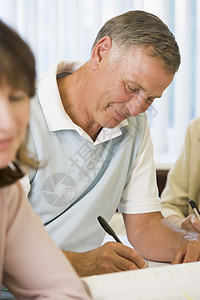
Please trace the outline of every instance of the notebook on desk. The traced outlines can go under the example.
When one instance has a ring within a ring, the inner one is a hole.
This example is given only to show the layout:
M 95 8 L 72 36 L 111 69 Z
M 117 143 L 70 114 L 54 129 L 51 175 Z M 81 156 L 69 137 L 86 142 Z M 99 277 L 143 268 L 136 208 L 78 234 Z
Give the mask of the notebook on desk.
M 168 265 L 159 267 L 136 270 L 102 275 L 98 275 L 82 278 L 83 281 L 94 300 L 168 300 L 200 300 L 200 286 L 199 282 L 200 278 L 200 262 L 195 262 L 193 263 L 175 265 Z

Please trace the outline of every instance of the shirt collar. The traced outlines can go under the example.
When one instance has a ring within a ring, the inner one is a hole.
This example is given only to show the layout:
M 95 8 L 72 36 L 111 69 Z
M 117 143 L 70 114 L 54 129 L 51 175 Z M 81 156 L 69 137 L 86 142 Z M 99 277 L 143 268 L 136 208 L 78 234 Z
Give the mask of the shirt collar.
M 69 130 L 74 130 L 78 132 L 81 136 L 85 138 L 93 144 L 96 145 L 106 141 L 114 138 L 122 134 L 120 128 L 128 124 L 127 120 L 122 121 L 119 125 L 114 128 L 102 128 L 95 142 L 94 143 L 87 133 L 80 127 L 73 123 L 73 122 L 70 118 L 65 111 L 61 100 L 60 95 L 57 84 L 57 74 L 64 72 L 68 73 L 72 73 L 80 67 L 82 63 L 68 60 L 64 60 L 54 66 L 38 84 L 38 91 L 39 101 L 41 105 L 43 112 L 45 118 L 50 131 Z

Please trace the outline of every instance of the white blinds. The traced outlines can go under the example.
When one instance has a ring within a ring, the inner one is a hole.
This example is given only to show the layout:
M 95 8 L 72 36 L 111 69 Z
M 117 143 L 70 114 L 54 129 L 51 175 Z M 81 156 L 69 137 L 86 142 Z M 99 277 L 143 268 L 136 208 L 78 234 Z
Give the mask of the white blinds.
M 51 66 L 57 61 L 63 58 L 76 59 L 85 61 L 89 58 L 91 46 L 98 31 L 105 21 L 114 16 L 133 9 L 142 9 L 153 13 L 157 15 L 167 24 L 174 34 L 179 44 L 182 57 L 182 61 L 180 69 L 175 78 L 174 82 L 163 95 L 162 99 L 156 100 L 154 108 L 149 110 L 149 117 L 155 153 L 155 161 L 158 163 L 172 163 L 176 158 L 184 140 L 185 130 L 189 120 L 200 115 L 200 99 L 197 98 L 200 93 L 200 0 L 0 0 L 0 17 L 8 24 L 14 27 L 30 45 L 34 52 L 37 63 L 37 71 L 38 77 L 43 76 Z

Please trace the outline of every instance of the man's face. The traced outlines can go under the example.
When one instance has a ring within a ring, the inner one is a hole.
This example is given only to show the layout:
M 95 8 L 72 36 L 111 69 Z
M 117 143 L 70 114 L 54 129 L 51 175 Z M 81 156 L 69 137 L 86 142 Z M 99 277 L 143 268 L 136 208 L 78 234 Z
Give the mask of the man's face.
M 88 104 L 90 118 L 96 122 L 101 127 L 113 128 L 121 122 L 131 116 L 135 116 L 146 111 L 153 102 L 155 98 L 160 98 L 163 92 L 172 81 L 174 76 L 169 74 L 163 67 L 157 58 L 148 56 L 147 52 L 148 51 L 141 47 L 134 47 L 123 53 L 122 57 L 115 62 L 110 62 L 108 56 L 102 61 L 98 70 L 94 73 L 93 80 L 93 99 Z

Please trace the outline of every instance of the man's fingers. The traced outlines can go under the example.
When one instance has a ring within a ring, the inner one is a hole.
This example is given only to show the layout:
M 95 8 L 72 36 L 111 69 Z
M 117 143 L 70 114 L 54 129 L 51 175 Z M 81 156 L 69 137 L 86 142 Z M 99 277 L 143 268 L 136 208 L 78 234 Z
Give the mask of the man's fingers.
M 179 247 L 174 256 L 174 258 L 172 262 L 172 264 L 186 263 L 198 261 L 200 260 L 200 242 L 198 241 L 190 241 L 192 242 L 185 241 L 187 242 L 183 243 L 181 247 Z
M 197 243 L 193 242 L 194 243 L 189 243 L 186 248 L 186 251 L 185 256 L 183 262 L 183 263 L 187 263 L 197 261 L 199 260 L 199 246 L 198 248 Z
M 139 255 L 137 251 L 129 247 L 123 245 L 123 248 L 117 249 L 116 251 L 118 255 L 125 259 L 125 263 L 127 267 L 127 269 L 135 269 L 146 268 L 147 266 L 147 264 L 145 260 Z
M 195 231 L 199 233 L 200 231 L 200 221 L 195 215 L 191 215 L 190 220 L 191 223 L 193 228 L 194 228 Z
M 182 249 L 178 249 L 178 252 L 177 250 L 172 261 L 172 264 L 178 264 L 183 263 L 184 257 L 184 250 Z
M 126 246 L 119 243 L 113 243 L 115 244 L 106 243 L 108 244 L 107 246 L 112 248 L 115 252 L 112 257 L 113 262 L 116 267 L 121 270 L 133 270 L 147 267 L 146 261 L 138 254 L 138 252 L 129 247 Z
M 133 270 L 139 269 L 138 265 L 134 262 L 128 259 L 121 256 L 117 255 L 117 259 L 113 261 L 113 262 L 118 269 L 122 271 Z M 146 267 L 146 264 L 143 264 L 143 267 Z
M 182 221 L 181 227 L 185 230 L 190 231 L 197 233 L 199 233 L 200 231 L 200 220 L 193 214 L 188 216 Z

